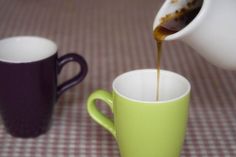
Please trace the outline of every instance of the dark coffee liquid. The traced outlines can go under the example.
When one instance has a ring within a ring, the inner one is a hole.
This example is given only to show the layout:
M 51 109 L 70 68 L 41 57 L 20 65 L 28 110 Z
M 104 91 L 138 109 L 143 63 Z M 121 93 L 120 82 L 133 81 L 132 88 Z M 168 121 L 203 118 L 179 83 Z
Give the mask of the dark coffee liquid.
M 175 12 L 176 13 L 166 15 L 166 16 L 161 19 L 161 23 L 155 29 L 153 33 L 156 41 L 157 47 L 157 90 L 156 100 L 158 101 L 159 99 L 159 92 L 160 74 L 160 68 L 162 49 L 162 43 L 168 35 L 174 34 L 175 33 L 179 31 L 189 24 L 196 16 L 200 10 L 202 8 L 200 7 L 193 9 L 187 9 L 185 8 Z M 188 3 L 187 6 L 189 6 L 192 4 Z M 195 1 L 191 2 L 194 3 Z

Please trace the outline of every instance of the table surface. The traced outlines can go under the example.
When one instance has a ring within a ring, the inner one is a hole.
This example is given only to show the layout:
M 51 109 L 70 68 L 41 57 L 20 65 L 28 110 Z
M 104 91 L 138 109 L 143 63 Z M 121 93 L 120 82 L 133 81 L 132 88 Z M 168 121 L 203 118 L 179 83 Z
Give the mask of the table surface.
M 51 129 L 47 134 L 34 139 L 22 139 L 14 138 L 6 133 L 1 122 L 0 125 L 0 157 L 119 157 L 118 147 L 115 141 L 110 134 L 91 120 L 86 111 L 86 100 L 89 94 L 96 89 L 102 89 L 111 90 L 111 84 L 113 79 L 118 75 L 124 72 L 135 69 L 155 68 L 156 49 L 152 34 L 152 23 L 155 15 L 163 1 L 159 0 L 121 0 L 117 1 L 109 0 L 39 0 L 0 0 L 0 38 L 19 35 L 34 35 L 46 37 L 55 41 L 59 46 L 59 54 L 60 56 L 69 52 L 77 52 L 85 57 L 89 66 L 89 72 L 85 80 L 79 85 L 70 90 L 62 96 L 55 107 Z M 164 44 L 164 51 L 161 65 L 162 69 L 166 69 L 180 73 L 190 80 L 192 87 L 192 92 L 188 128 L 184 146 L 181 157 L 236 157 L 236 73 L 231 71 L 226 71 L 218 68 L 207 62 L 193 50 L 186 45 L 178 41 L 173 41 Z M 59 78 L 59 82 L 68 79 L 79 70 L 76 65 L 70 63 L 63 71 Z M 104 112 L 110 114 L 110 110 L 101 104 L 101 107 Z

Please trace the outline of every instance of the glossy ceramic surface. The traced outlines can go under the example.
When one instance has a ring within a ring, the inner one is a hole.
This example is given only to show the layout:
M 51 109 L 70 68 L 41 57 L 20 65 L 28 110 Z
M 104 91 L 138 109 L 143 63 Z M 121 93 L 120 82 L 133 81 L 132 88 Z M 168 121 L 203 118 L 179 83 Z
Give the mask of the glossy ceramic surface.
M 87 66 L 86 62 L 82 56 L 75 54 L 68 54 L 59 58 L 58 59 L 56 50 L 45 57 L 34 61 L 28 61 L 27 57 L 22 56 L 22 55 L 26 49 L 21 47 L 21 44 L 27 44 L 26 41 L 29 42 L 33 41 L 36 42 L 36 47 L 34 47 L 28 43 L 28 45 L 24 45 L 27 49 L 31 49 L 28 53 L 37 51 L 37 44 L 39 44 L 43 41 L 48 42 L 47 39 L 40 38 L 38 42 L 38 37 L 28 37 L 27 41 L 25 37 L 7 38 L 7 44 L 3 44 L 0 40 L 0 56 L 4 58 L 5 57 L 12 58 L 7 60 L 0 60 L 0 70 L 1 74 L 0 81 L 0 111 L 5 127 L 10 134 L 17 137 L 36 137 L 46 132 L 50 125 L 50 120 L 52 116 L 54 104 L 55 104 L 58 97 L 65 91 L 71 87 L 81 82 L 85 77 L 87 73 Z M 77 62 L 81 67 L 81 71 L 75 76 L 61 85 L 57 86 L 57 77 L 64 65 L 72 61 Z M 17 50 L 15 52 L 10 46 L 15 47 L 14 42 L 22 39 Z M 9 53 L 11 52 L 16 54 L 12 56 L 4 53 Z M 48 51 L 47 47 L 42 51 Z M 32 55 L 31 59 L 36 57 Z M 9 49 L 9 52 L 6 50 Z M 15 56 L 19 55 L 19 57 Z
M 178 74 L 167 71 L 161 71 L 162 93 L 162 100 L 158 102 L 148 95 L 154 93 L 152 89 L 156 74 L 156 70 L 136 70 L 138 71 L 133 71 L 123 74 L 115 79 L 113 83 L 113 93 L 110 93 L 103 90 L 99 90 L 92 93 L 88 99 L 87 106 L 88 112 L 93 119 L 111 133 L 117 141 L 120 151 L 121 157 L 179 157 L 183 144 L 187 123 L 190 89 L 190 85 L 188 81 Z M 107 103 L 107 104 L 111 109 L 114 115 L 114 121 L 103 114 L 96 106 L 96 100 L 101 100 Z M 140 95 L 143 90 L 144 92 Z

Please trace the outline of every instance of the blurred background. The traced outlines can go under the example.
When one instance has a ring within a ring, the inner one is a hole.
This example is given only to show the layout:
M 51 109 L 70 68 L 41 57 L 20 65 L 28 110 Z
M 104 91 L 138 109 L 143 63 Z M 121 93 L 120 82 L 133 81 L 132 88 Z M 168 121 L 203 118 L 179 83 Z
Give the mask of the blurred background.
M 54 41 L 58 44 L 58 52 L 60 56 L 69 52 L 75 52 L 84 56 L 88 63 L 89 67 L 89 72 L 85 80 L 80 84 L 67 92 L 60 99 L 55 107 L 51 129 L 47 134 L 34 139 L 25 140 L 14 138 L 7 134 L 1 123 L 0 125 L 0 157 L 95 157 L 119 157 L 118 147 L 112 136 L 106 131 L 90 119 L 86 111 L 86 99 L 91 92 L 97 89 L 105 89 L 111 91 L 112 80 L 118 75 L 129 70 L 149 68 L 156 68 L 156 47 L 152 32 L 152 24 L 155 16 L 164 0 L 121 0 L 117 1 L 113 0 L 0 0 L 0 38 L 14 36 L 29 35 L 46 37 Z M 189 124 L 184 147 L 182 153 L 182 157 L 236 157 L 236 72 L 223 70 L 216 67 L 207 62 L 190 48 L 186 45 L 178 41 L 171 41 L 164 44 L 161 64 L 161 68 L 173 71 L 182 74 L 190 80 L 192 87 L 192 94 L 190 107 Z M 80 68 L 75 64 L 70 64 L 65 67 L 59 77 L 59 83 L 70 78 Z M 103 111 L 111 116 L 110 110 L 101 103 L 99 105 Z

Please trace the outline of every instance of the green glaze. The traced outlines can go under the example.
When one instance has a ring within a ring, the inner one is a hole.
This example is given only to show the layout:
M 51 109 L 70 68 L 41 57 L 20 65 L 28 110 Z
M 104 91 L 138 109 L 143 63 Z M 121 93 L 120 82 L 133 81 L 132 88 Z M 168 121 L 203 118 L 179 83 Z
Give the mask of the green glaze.
M 116 135 L 115 131 L 114 124 L 110 119 L 101 112 L 100 112 L 96 106 L 96 100 L 101 100 L 105 102 L 110 108 L 112 112 L 113 110 L 113 105 L 112 96 L 111 94 L 107 92 L 102 90 L 95 91 L 97 92 L 92 93 L 88 99 L 87 105 L 87 109 L 91 117 L 98 123 L 105 128 L 115 137 Z
M 99 90 L 92 93 L 88 99 L 87 106 L 88 112 L 92 118 L 110 132 L 115 138 L 119 146 L 121 157 L 179 157 L 181 152 L 185 134 L 188 114 L 189 93 L 183 97 L 170 101 L 158 103 L 159 102 L 145 102 L 132 100 L 121 96 L 114 91 L 113 90 L 113 95 L 103 90 Z M 112 120 L 111 120 L 97 109 L 95 102 L 97 99 L 102 100 L 106 102 L 113 112 L 114 116 L 114 124 Z

